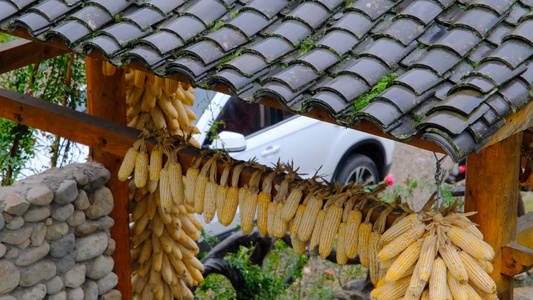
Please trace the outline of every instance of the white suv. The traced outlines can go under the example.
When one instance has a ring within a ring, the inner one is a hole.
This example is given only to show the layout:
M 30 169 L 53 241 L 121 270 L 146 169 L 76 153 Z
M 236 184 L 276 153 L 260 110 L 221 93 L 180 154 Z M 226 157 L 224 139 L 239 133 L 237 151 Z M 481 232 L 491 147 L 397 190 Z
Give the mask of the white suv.
M 381 181 L 388 172 L 394 148 L 394 141 L 350 129 L 258 104 L 248 104 L 228 95 L 196 89 L 194 110 L 198 117 L 196 124 L 201 133 L 194 136 L 202 146 L 227 151 L 234 158 L 240 160 L 248 160 L 254 157 L 263 165 L 272 166 L 280 159 L 284 162 L 294 162 L 294 168 L 300 167 L 298 173 L 303 173 L 310 177 L 321 167 L 319 174 L 329 181 L 336 181 L 344 185 L 357 181 L 375 183 Z M 222 226 L 215 217 L 211 223 L 205 226 L 206 231 L 211 235 L 223 238 L 232 231 L 239 222 L 237 214 L 233 224 L 227 227 Z

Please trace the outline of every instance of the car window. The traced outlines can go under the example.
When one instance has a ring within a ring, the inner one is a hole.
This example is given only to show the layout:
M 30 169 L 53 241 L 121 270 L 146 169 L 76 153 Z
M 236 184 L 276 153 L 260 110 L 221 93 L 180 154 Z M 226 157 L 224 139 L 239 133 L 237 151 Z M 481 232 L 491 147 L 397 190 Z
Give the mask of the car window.
M 223 108 L 222 112 L 218 116 L 216 120 L 217 127 L 216 132 L 217 134 L 223 131 L 229 131 L 239 133 L 248 136 L 253 134 L 265 128 L 269 127 L 278 123 L 289 117 L 293 116 L 295 114 L 258 104 L 251 104 L 241 101 L 234 97 L 231 97 Z

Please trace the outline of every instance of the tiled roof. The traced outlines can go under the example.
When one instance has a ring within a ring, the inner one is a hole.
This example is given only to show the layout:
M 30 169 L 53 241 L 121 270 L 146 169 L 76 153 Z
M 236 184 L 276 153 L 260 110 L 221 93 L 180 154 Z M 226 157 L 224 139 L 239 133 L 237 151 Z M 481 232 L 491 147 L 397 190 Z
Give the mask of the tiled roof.
M 222 83 L 242 101 L 255 102 L 266 96 L 274 96 L 290 110 L 300 114 L 316 106 L 324 109 L 341 125 L 352 126 L 363 120 L 370 120 L 398 140 L 407 140 L 419 134 L 426 139 L 437 143 L 457 160 L 481 148 L 504 123 L 507 115 L 518 111 L 528 103 L 533 82 L 533 70 L 528 64 L 533 51 L 533 0 L 412 0 L 408 1 L 380 0 L 343 1 L 339 0 L 306 1 L 268 0 L 154 0 L 150 1 L 102 0 L 81 1 L 77 0 L 0 0 L 0 30 L 7 31 L 24 26 L 37 40 L 48 41 L 58 38 L 63 39 L 71 50 L 82 53 L 98 50 L 111 62 L 117 65 L 125 65 L 139 59 L 155 74 L 166 77 L 176 73 L 183 73 L 196 85 L 206 88 Z M 354 101 L 377 85 L 383 77 L 393 73 L 399 74 L 382 93 L 372 98 L 368 105 L 354 109 Z

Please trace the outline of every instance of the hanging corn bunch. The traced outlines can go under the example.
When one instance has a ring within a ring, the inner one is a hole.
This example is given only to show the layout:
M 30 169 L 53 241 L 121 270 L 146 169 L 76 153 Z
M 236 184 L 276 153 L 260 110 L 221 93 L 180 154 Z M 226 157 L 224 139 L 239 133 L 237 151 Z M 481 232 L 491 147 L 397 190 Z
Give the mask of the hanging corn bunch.
M 426 208 L 434 202 L 432 197 L 424 209 L 418 214 L 413 213 L 399 221 L 382 235 L 381 242 L 385 245 L 378 255 L 383 266 L 389 264 L 385 276 L 371 293 L 373 299 L 391 299 L 390 294 L 394 292 L 407 299 L 497 299 L 496 285 L 489 275 L 492 270 L 491 262 L 495 254 L 493 249 L 483 241 L 483 237 L 472 222 L 467 217 L 475 213 L 455 213 L 456 203 L 448 208 L 437 211 L 430 211 Z

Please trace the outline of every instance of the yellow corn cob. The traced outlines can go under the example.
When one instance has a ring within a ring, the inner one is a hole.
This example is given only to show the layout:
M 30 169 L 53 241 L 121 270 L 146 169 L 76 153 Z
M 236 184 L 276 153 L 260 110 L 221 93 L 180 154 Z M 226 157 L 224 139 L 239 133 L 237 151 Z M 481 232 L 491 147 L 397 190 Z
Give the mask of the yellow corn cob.
M 491 274 L 493 271 L 493 266 L 491 262 L 477 258 L 474 258 L 476 261 L 482 268 L 486 273 Z
M 290 229 L 292 234 L 298 237 L 298 229 L 300 224 L 302 220 L 303 215 L 305 210 L 305 206 L 307 205 L 301 204 L 300 204 L 297 209 L 296 213 L 293 219 L 292 218 L 293 223 Z
M 163 90 L 169 95 L 173 94 L 178 88 L 180 84 L 179 83 L 178 81 L 169 78 L 165 78 L 164 81 L 165 85 Z
M 181 290 L 183 299 L 189 300 L 193 300 L 194 298 L 194 296 L 190 290 L 187 286 L 186 287 L 182 281 L 181 284 Z
M 341 220 L 343 211 L 342 207 L 334 204 L 329 207 L 327 211 L 327 215 L 324 221 L 321 234 L 320 233 L 319 252 L 323 258 L 327 257 L 330 253 L 333 247 L 334 240 L 338 230 Z
M 200 214 L 204 213 L 203 212 L 203 208 L 206 187 L 208 180 L 209 179 L 205 176 L 199 176 L 196 185 L 194 193 L 194 207 L 195 213 Z
M 198 254 L 199 252 L 199 248 L 197 244 L 193 239 L 186 235 L 185 234 L 186 239 L 186 243 L 182 244 L 186 247 L 191 250 L 194 254 Z
M 118 173 L 118 179 L 121 181 L 126 181 L 131 174 L 134 169 L 136 163 L 136 159 L 139 154 L 138 150 L 134 149 L 136 148 L 130 147 L 132 148 L 129 148 L 123 160 Z
M 459 255 L 454 246 L 448 243 L 446 243 L 440 246 L 439 252 L 440 256 L 441 256 L 450 272 L 455 279 L 459 281 L 460 284 L 464 284 L 468 283 L 468 275 L 465 267 Z
M 152 194 L 156 191 L 159 185 L 159 182 L 155 180 L 148 180 L 146 186 L 148 187 L 148 191 Z
M 156 145 L 150 154 L 150 165 L 149 170 L 150 176 L 150 180 L 159 180 L 159 174 L 162 168 L 162 153 L 158 146 L 157 147 Z
M 161 271 L 163 280 L 167 283 L 170 284 L 173 282 L 174 274 L 173 270 L 168 257 L 166 253 L 163 253 L 162 264 L 162 269 Z
M 244 201 L 240 209 L 241 229 L 244 234 L 248 234 L 252 233 L 253 229 L 257 206 L 257 201 L 259 190 L 259 184 L 263 170 L 258 168 L 252 175 L 249 182 L 248 187 L 248 191 L 245 196 Z
M 216 194 L 216 205 L 217 215 L 218 219 L 220 219 L 223 212 L 224 204 L 225 204 L 228 187 L 229 173 L 230 175 L 231 167 L 231 162 L 228 162 L 225 167 L 222 173 L 219 186 L 217 189 Z
M 155 191 L 153 194 L 149 194 L 148 199 L 146 215 L 147 215 L 149 220 L 152 220 L 155 215 L 155 214 L 157 211 L 157 201 L 159 201 L 160 200 L 155 198 L 156 194 Z
M 417 263 L 410 278 L 410 281 L 409 286 L 405 295 L 405 299 L 419 299 L 422 293 L 427 282 L 420 279 L 420 271 L 422 264 L 418 263 Z M 419 261 L 420 263 L 420 258 Z
M 138 116 L 141 112 L 141 104 L 140 102 L 136 104 L 127 108 L 126 114 L 126 118 L 128 123 L 136 116 Z M 138 126 L 137 124 L 136 126 Z
M 134 222 L 141 218 L 145 213 L 147 206 L 148 202 L 147 197 L 143 197 L 140 201 L 136 203 L 132 214 L 132 222 Z
M 150 257 L 152 253 L 152 241 L 150 240 L 148 240 L 144 242 L 142 247 L 141 250 L 138 261 L 141 265 L 145 263 Z
M 175 120 L 179 118 L 178 113 L 171 100 L 163 93 L 164 94 L 157 98 L 157 105 L 161 108 L 163 112 L 167 117 L 168 119 L 172 119 Z
M 344 222 L 340 224 L 338 231 L 337 243 L 336 250 L 336 259 L 338 264 L 342 266 L 346 264 L 348 260 L 348 258 L 346 254 L 345 247 L 344 242 L 345 244 L 345 232 L 346 222 L 345 224 Z
M 235 216 L 238 205 L 239 199 L 238 200 L 239 189 L 233 186 L 229 187 L 226 196 L 226 201 L 225 201 L 222 214 L 219 220 L 220 221 L 222 225 L 227 226 L 232 223 Z
M 481 232 L 475 224 L 471 224 L 473 225 L 465 226 L 463 229 L 467 232 L 473 235 L 478 238 L 478 239 L 483 240 L 484 238 L 483 234 Z
M 316 224 L 315 220 L 317 219 L 317 216 L 322 207 L 323 202 L 314 195 L 311 195 L 308 201 L 303 214 L 302 219 L 298 228 L 298 236 L 302 241 L 306 241 L 310 239 L 313 233 L 313 230 Z
M 135 184 L 138 188 L 140 188 L 145 186 L 148 178 L 148 154 L 146 153 L 139 153 L 136 158 L 135 163 L 135 172 L 134 176 Z
M 426 282 L 427 282 L 430 276 L 433 264 L 436 254 L 436 242 L 437 238 L 436 235 L 429 235 L 425 237 L 421 250 L 420 257 L 418 262 L 421 266 L 420 267 L 420 280 Z
M 388 259 L 395 256 L 405 250 L 408 246 L 421 237 L 425 230 L 425 225 L 420 224 L 414 227 L 397 237 L 383 248 L 378 255 L 382 262 Z M 361 249 L 358 250 L 361 251 Z
M 499 299 L 497 293 L 497 292 L 490 294 L 487 293 L 481 290 L 475 286 L 471 286 L 481 298 L 481 299 L 488 300 L 497 300 Z
M 185 265 L 189 271 L 193 279 L 200 284 L 204 282 L 204 279 L 200 271 L 199 270 L 192 267 L 187 264 L 185 264 Z
M 396 260 L 395 260 L 387 271 L 385 278 L 386 281 L 392 282 L 397 280 L 401 278 L 405 272 L 413 266 L 418 259 L 420 255 L 421 248 L 419 243 L 415 242 L 410 245 L 407 249 L 400 254 Z
M 179 205 L 184 203 L 184 188 L 182 176 L 182 168 L 180 163 L 176 162 L 170 162 L 168 169 L 168 173 L 170 189 L 174 203 L 175 205 Z
M 184 99 L 182 101 L 185 105 L 192 106 L 194 103 L 194 96 L 189 90 L 185 90 L 183 93 L 184 95 Z
M 139 99 L 140 101 L 144 92 L 144 88 L 140 88 L 134 87 L 129 94 L 126 99 L 126 102 L 128 106 L 134 106 L 138 104 L 139 104 Z
M 309 248 L 311 250 L 315 248 L 319 243 L 322 230 L 327 213 L 324 209 L 321 209 L 317 215 L 315 225 L 313 230 Z
M 164 225 L 162 220 L 159 214 L 156 214 L 153 219 L 151 224 L 153 232 L 157 237 L 160 237 L 162 234 L 164 230 Z
M 198 119 L 197 118 L 197 117 L 193 110 L 192 110 L 186 106 L 184 106 L 189 122 L 191 122 Z
M 145 84 L 146 77 L 146 73 L 139 71 L 134 70 L 134 85 L 139 88 L 144 88 Z
M 168 257 L 171 264 L 176 272 L 176 273 L 180 278 L 185 280 L 188 281 L 190 281 L 186 279 L 188 278 L 192 279 L 189 273 L 182 260 L 178 259 L 177 258 L 173 256 L 170 256 Z
M 360 261 L 362 266 L 367 267 L 368 267 L 368 241 L 370 234 L 372 230 L 372 225 L 370 222 L 364 221 L 366 222 L 361 223 L 358 229 L 358 235 L 357 239 L 358 243 L 358 248 Z
M 284 205 L 284 209 L 282 213 L 282 217 L 285 221 L 289 221 L 293 218 L 300 203 L 303 193 L 302 189 L 299 187 L 295 187 L 290 192 Z
M 183 103 L 183 102 L 178 99 L 175 99 L 177 100 L 173 102 L 177 111 L 178 118 L 177 119 L 179 124 L 182 129 L 184 129 L 190 126 L 188 117 L 187 112 Z
M 186 173 L 185 188 L 185 197 L 186 203 L 190 204 L 194 204 L 194 190 L 196 186 L 196 182 L 198 178 L 199 172 L 200 172 L 198 168 L 193 166 L 188 169 Z
M 298 239 L 295 235 L 291 233 L 290 235 L 292 248 L 293 248 L 298 255 L 302 255 L 305 253 L 306 247 L 306 243 Z M 337 259 L 339 262 L 338 258 Z
M 467 284 L 465 286 L 466 292 L 467 290 L 468 299 L 473 300 L 487 300 L 483 298 L 482 298 L 471 285 Z
M 157 235 L 153 234 L 152 237 L 152 249 L 153 253 L 157 253 L 162 252 L 161 241 Z
M 156 271 L 156 272 L 160 272 L 161 271 L 162 263 L 162 259 L 163 251 L 158 251 L 160 252 L 154 252 L 152 256 L 152 269 Z
M 362 214 L 359 210 L 354 210 L 349 213 L 346 223 L 346 240 L 345 245 L 346 251 L 348 258 L 353 258 L 357 255 L 358 249 L 358 235 L 359 227 L 361 223 L 362 219 Z
M 216 211 L 216 196 L 217 190 L 219 186 L 217 182 L 209 181 L 206 186 L 205 194 L 204 199 L 204 219 L 207 224 L 209 224 L 213 219 L 215 215 Z
M 190 213 L 185 216 L 187 216 L 189 220 L 197 230 L 201 230 L 203 229 L 203 225 L 201 221 L 195 215 L 191 213 Z
M 382 291 L 379 295 L 379 299 L 398 299 L 404 295 L 409 285 L 410 279 L 410 277 L 406 277 L 391 283 L 386 284 L 385 286 L 381 287 Z
M 170 182 L 168 172 L 166 168 L 163 168 L 160 173 L 160 199 L 161 213 L 162 211 L 161 218 L 163 223 L 167 224 L 171 222 L 172 218 L 171 216 L 173 203 L 172 196 L 170 188 Z
M 143 96 L 141 100 L 141 111 L 146 112 L 150 112 L 156 105 L 156 95 L 154 95 L 155 91 L 155 87 L 151 85 L 147 85 L 146 84 L 145 89 Z
M 489 294 L 493 294 L 496 290 L 496 285 L 494 281 L 482 268 L 467 252 L 461 251 L 459 254 L 468 274 L 468 277 L 471 283 L 481 290 Z
M 203 265 L 197 258 L 193 256 L 193 257 L 185 259 L 184 258 L 184 262 L 187 266 L 187 264 L 201 271 L 203 271 L 205 270 Z
M 420 224 L 417 214 L 411 214 L 404 218 L 395 224 L 382 234 L 381 238 L 381 242 L 384 246 L 388 244 L 396 238 L 409 230 L 413 227 Z
M 172 253 L 172 249 L 175 242 L 171 237 L 168 232 L 169 231 L 164 230 L 161 236 L 160 235 L 161 246 L 164 252 L 168 254 L 170 254 Z
M 257 211 L 257 226 L 262 236 L 265 236 L 268 232 L 268 212 L 269 204 L 271 201 L 271 196 L 264 193 L 265 192 L 260 192 L 258 196 L 258 201 L 257 199 L 258 204 Z
M 273 232 L 270 234 L 274 237 L 282 238 L 285 234 L 287 230 L 287 228 L 288 222 L 282 219 L 281 215 L 283 210 L 283 205 L 278 203 L 278 204 L 275 208 L 275 217 L 273 223 Z
M 150 110 L 150 114 L 154 123 L 156 129 L 158 130 L 162 130 L 166 128 L 167 126 L 167 124 L 165 118 L 161 109 L 156 105 Z
M 420 300 L 430 300 L 429 291 L 427 288 L 426 290 L 424 290 L 420 298 Z
M 200 233 L 199 235 L 198 230 L 191 221 L 191 219 L 185 214 L 180 214 L 179 217 L 182 225 L 181 227 L 185 232 L 186 234 L 195 240 L 196 240 L 200 238 Z
M 139 294 L 143 291 L 145 286 L 148 281 L 148 276 L 142 276 L 137 273 L 133 275 L 132 280 L 132 289 L 134 293 Z
M 452 226 L 447 233 L 447 235 L 453 243 L 472 256 L 478 258 L 490 261 L 492 261 L 495 255 L 494 251 L 491 246 L 482 240 L 469 233 L 462 229 L 456 226 Z
M 273 235 L 275 230 L 274 228 L 274 224 L 275 222 L 277 209 L 278 203 L 271 202 L 268 204 L 268 208 L 267 213 L 268 213 L 267 220 L 267 224 L 268 232 L 271 236 Z
M 132 237 L 131 242 L 131 247 L 134 248 L 140 248 L 139 246 L 146 240 L 151 236 L 151 232 L 147 230 L 138 235 L 136 235 Z
M 377 253 L 381 250 L 382 246 L 380 240 L 380 235 L 377 231 L 373 231 L 370 235 L 368 240 L 369 246 L 367 251 L 368 253 L 368 257 L 369 261 L 368 261 L 370 276 L 371 280 L 373 284 L 377 284 L 381 278 L 380 271 L 380 263 L 377 257 Z
M 443 260 L 438 256 L 434 261 L 431 273 L 429 284 L 429 299 L 442 300 L 446 300 L 447 296 L 446 271 L 446 266 Z

